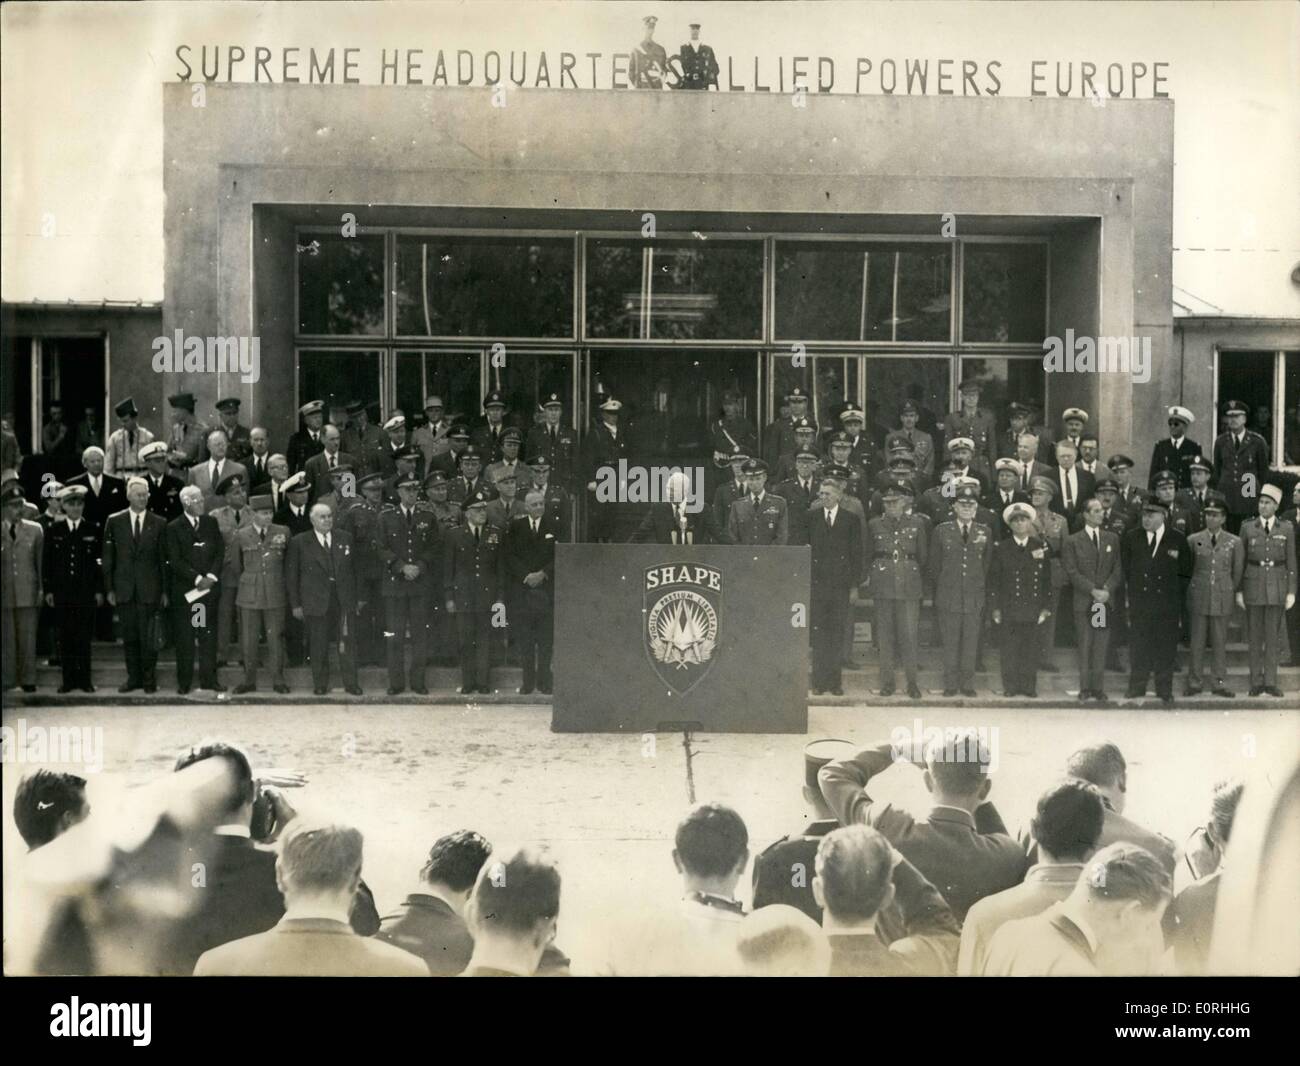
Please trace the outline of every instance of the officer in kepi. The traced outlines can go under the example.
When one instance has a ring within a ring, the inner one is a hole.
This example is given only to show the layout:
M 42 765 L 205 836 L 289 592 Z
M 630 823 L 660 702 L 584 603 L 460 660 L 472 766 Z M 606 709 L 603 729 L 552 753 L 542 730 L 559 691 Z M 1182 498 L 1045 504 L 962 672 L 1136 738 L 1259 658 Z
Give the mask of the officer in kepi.
M 91 677 L 91 647 L 94 630 L 95 608 L 103 605 L 100 529 L 84 518 L 87 487 L 80 485 L 68 485 L 58 492 L 67 520 L 52 524 L 44 544 L 43 567 L 46 604 L 57 612 L 61 649 L 62 683 L 57 692 L 67 693 L 77 689 L 89 693 L 95 692 Z
M 880 695 L 894 695 L 896 666 L 901 666 L 905 674 L 908 697 L 921 699 L 918 674 L 918 638 L 920 607 L 923 594 L 922 576 L 927 566 L 927 539 L 924 519 L 904 512 L 913 494 L 909 484 L 889 485 L 881 492 L 885 513 L 868 522 L 866 555 L 870 561 L 868 589 L 875 607 L 876 636 L 880 655 Z
M 1285 639 L 1284 616 L 1295 604 L 1297 585 L 1297 562 L 1294 524 L 1278 520 L 1277 511 L 1283 491 L 1275 484 L 1265 484 L 1259 490 L 1257 516 L 1241 523 L 1240 537 L 1245 546 L 1245 572 L 1235 602 L 1246 611 L 1252 696 L 1264 694 L 1281 699 L 1283 693 L 1278 684 L 1278 665 Z
M 271 495 L 258 495 L 251 498 L 248 505 L 252 520 L 239 526 L 233 535 L 233 571 L 231 579 L 237 586 L 235 601 L 240 613 L 240 635 L 243 657 L 243 680 L 233 691 L 237 696 L 257 691 L 258 648 L 260 636 L 265 633 L 268 661 L 275 693 L 289 693 L 284 671 L 284 635 L 287 600 L 285 581 L 285 563 L 289 541 L 288 527 L 273 523 L 274 505 Z

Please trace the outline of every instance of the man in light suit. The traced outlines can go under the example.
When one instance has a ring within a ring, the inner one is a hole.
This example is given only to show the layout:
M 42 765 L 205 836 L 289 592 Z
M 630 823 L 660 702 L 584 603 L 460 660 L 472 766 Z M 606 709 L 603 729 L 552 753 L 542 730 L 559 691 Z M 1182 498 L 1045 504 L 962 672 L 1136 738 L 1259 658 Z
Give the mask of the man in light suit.
M 1185 695 L 1199 695 L 1203 689 L 1203 666 L 1207 631 L 1210 636 L 1213 659 L 1211 690 L 1215 695 L 1230 698 L 1235 694 L 1226 687 L 1227 665 L 1226 648 L 1228 625 L 1234 608 L 1235 596 L 1245 571 L 1245 547 L 1241 539 L 1226 530 L 1226 501 L 1216 492 L 1206 498 L 1202 512 L 1207 527 L 1187 538 L 1193 557 L 1193 570 L 1188 589 L 1187 604 L 1190 621 L 1190 659 Z
M 1104 672 L 1112 624 L 1111 616 L 1112 604 L 1122 580 L 1119 536 L 1103 527 L 1103 506 L 1097 498 L 1090 498 L 1083 503 L 1082 514 L 1085 528 L 1065 538 L 1061 547 L 1061 562 L 1066 576 L 1073 590 L 1073 609 L 1080 675 L 1079 703 L 1091 697 L 1102 703 L 1108 699 L 1104 691 Z
M 44 531 L 39 523 L 23 518 L 25 499 L 20 488 L 14 485 L 4 491 L 0 504 L 3 514 L 3 528 L 0 532 L 0 549 L 3 553 L 3 566 L 0 578 L 0 601 L 3 630 L 3 687 L 6 691 L 18 684 L 26 694 L 35 692 L 37 675 L 36 634 L 40 610 L 43 600 L 42 570 Z
M 107 602 L 117 608 L 121 620 L 127 679 L 118 691 L 125 694 L 141 687 L 147 695 L 156 691 L 158 611 L 167 607 L 165 537 L 167 522 L 163 517 L 149 510 L 150 488 L 148 479 L 135 477 L 127 483 L 128 508 L 110 516 L 104 531 L 102 567 Z
M 220 577 L 224 565 L 225 545 L 218 523 L 205 512 L 203 492 L 198 486 L 189 485 L 181 492 L 182 515 L 168 524 L 165 539 L 165 555 L 169 576 L 169 595 L 173 617 L 173 632 L 176 646 L 177 692 L 185 696 L 191 691 L 197 651 L 199 692 L 215 694 L 218 688 L 216 637 L 221 590 Z
M 298 534 L 290 542 L 287 566 L 287 591 L 292 614 L 306 626 L 315 695 L 327 695 L 329 688 L 329 654 L 332 635 L 336 635 L 340 665 L 346 693 L 356 696 L 363 695 L 357 681 L 354 647 L 356 620 L 366 604 L 357 601 L 351 540 L 348 534 L 333 529 L 334 517 L 328 506 L 317 503 L 310 510 L 311 531 Z
M 202 493 L 205 510 L 209 511 L 221 503 L 217 498 L 217 488 L 224 478 L 236 474 L 241 475 L 244 485 L 248 485 L 247 469 L 240 463 L 227 458 L 228 440 L 225 429 L 215 428 L 207 432 L 206 443 L 208 459 L 190 467 L 188 484 L 198 487 Z
M 258 642 L 261 632 L 265 631 L 274 692 L 285 694 L 289 692 L 284 673 L 284 628 L 286 601 L 284 565 L 289 543 L 289 530 L 285 526 L 273 524 L 274 503 L 268 494 L 252 497 L 248 505 L 253 520 L 242 525 L 234 534 L 228 550 L 234 557 L 230 579 L 237 587 L 236 602 L 240 612 L 240 633 L 243 652 L 244 681 L 233 690 L 236 695 L 257 691 Z
M 766 492 L 768 468 L 764 460 L 751 458 L 741 467 L 747 481 L 748 492 L 731 504 L 728 521 L 728 539 L 730 543 L 745 545 L 785 545 L 789 540 L 789 520 L 787 503 L 782 497 Z

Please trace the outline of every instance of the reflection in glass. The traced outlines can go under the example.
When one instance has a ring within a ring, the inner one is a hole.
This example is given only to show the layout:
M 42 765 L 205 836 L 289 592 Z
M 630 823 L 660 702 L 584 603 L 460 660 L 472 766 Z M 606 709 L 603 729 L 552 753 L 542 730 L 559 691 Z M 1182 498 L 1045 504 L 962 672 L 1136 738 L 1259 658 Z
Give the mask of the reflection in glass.
M 571 353 L 528 353 L 512 352 L 502 368 L 489 365 L 489 390 L 495 389 L 502 392 L 507 403 L 507 421 L 526 430 L 543 421 L 540 405 L 551 392 L 557 393 L 565 406 L 561 424 L 571 424 L 572 357 Z
M 877 446 L 883 447 L 886 435 L 900 426 L 900 408 L 910 399 L 918 408 L 917 430 L 935 437 L 937 425 L 948 410 L 950 360 L 946 357 L 889 358 L 868 356 L 865 361 L 867 425 Z
M 981 382 L 980 408 L 992 412 L 998 435 L 1005 433 L 1010 423 L 1006 408 L 1009 402 L 1016 401 L 1031 408 L 1030 425 L 1034 427 L 1046 427 L 1051 434 L 1055 425 L 1046 412 L 1046 376 L 1040 357 L 1013 358 L 987 357 L 961 359 L 962 381 L 973 379 Z
M 361 235 L 348 238 L 327 234 L 300 234 L 298 238 L 298 333 L 313 335 L 382 335 L 384 331 L 384 239 L 382 235 Z
M 857 399 L 858 356 L 823 355 L 805 357 L 803 366 L 795 366 L 793 357 L 779 356 L 773 360 L 774 408 L 777 421 L 790 416 L 785 398 L 791 389 L 797 386 L 803 389 L 811 398 L 807 416 L 816 423 L 819 429 L 838 428 L 837 419 L 848 398 Z
M 380 408 L 381 394 L 381 364 L 384 352 L 367 350 L 352 351 L 301 349 L 298 354 L 298 404 L 318 399 L 324 401 L 328 408 L 332 399 L 344 403 L 359 401 L 366 403 L 372 413 Z
M 1047 250 L 1045 244 L 1035 243 L 998 244 L 968 243 L 963 247 L 963 341 L 969 343 L 1038 343 L 1044 339 L 1047 307 Z
M 398 408 L 406 414 L 409 426 L 423 423 L 423 406 L 427 396 L 436 395 L 443 400 L 445 417 L 453 421 L 464 421 L 472 427 L 481 415 L 480 374 L 481 353 L 477 352 L 438 352 L 400 351 L 396 353 L 395 376 L 395 392 Z

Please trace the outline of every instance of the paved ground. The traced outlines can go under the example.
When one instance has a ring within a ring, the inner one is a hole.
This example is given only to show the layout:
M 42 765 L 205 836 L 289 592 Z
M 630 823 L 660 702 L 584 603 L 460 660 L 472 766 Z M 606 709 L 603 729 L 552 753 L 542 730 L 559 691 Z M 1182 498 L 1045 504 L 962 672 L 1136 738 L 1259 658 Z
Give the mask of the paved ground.
M 1055 777 L 1069 751 L 1096 738 L 1118 741 L 1130 762 L 1130 815 L 1181 841 L 1204 817 L 1213 781 L 1236 773 L 1249 777 L 1300 748 L 1300 715 L 1291 705 L 1272 710 L 1168 711 L 939 708 L 928 706 L 810 708 L 810 735 L 552 734 L 548 707 L 532 705 L 346 707 L 335 704 L 267 708 L 249 706 L 29 707 L 6 709 L 4 725 L 101 727 L 104 771 L 93 778 L 92 802 L 107 810 L 121 791 L 167 771 L 177 750 L 206 735 L 227 737 L 246 745 L 258 766 L 294 766 L 310 775 L 310 785 L 294 796 L 300 806 L 335 810 L 361 827 L 366 835 L 366 874 L 383 912 L 409 889 L 428 846 L 439 834 L 460 827 L 476 827 L 500 846 L 535 841 L 552 847 L 565 876 L 561 943 L 578 960 L 600 953 L 600 922 L 576 919 L 675 893 L 670 841 L 675 822 L 693 800 L 715 799 L 735 806 L 747 820 L 756 849 L 799 827 L 809 814 L 801 795 L 803 746 L 810 738 L 835 737 L 856 741 L 887 739 L 895 728 L 966 725 L 986 728 L 998 761 L 993 797 L 1013 831 L 1028 820 L 1036 794 Z M 899 765 L 881 777 L 877 794 L 919 811 L 926 805 L 919 772 Z M 5 885 L 21 848 L 10 815 L 17 766 L 6 765 L 4 777 Z M 5 894 L 6 913 L 18 903 Z

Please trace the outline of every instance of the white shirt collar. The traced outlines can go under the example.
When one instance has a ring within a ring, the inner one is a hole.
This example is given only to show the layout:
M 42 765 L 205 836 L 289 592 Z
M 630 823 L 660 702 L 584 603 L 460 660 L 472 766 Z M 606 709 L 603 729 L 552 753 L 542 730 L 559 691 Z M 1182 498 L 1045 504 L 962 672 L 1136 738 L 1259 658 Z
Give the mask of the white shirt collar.
M 827 520 L 833 524 L 837 514 L 839 505 L 837 505 L 827 510 L 826 509 Z

